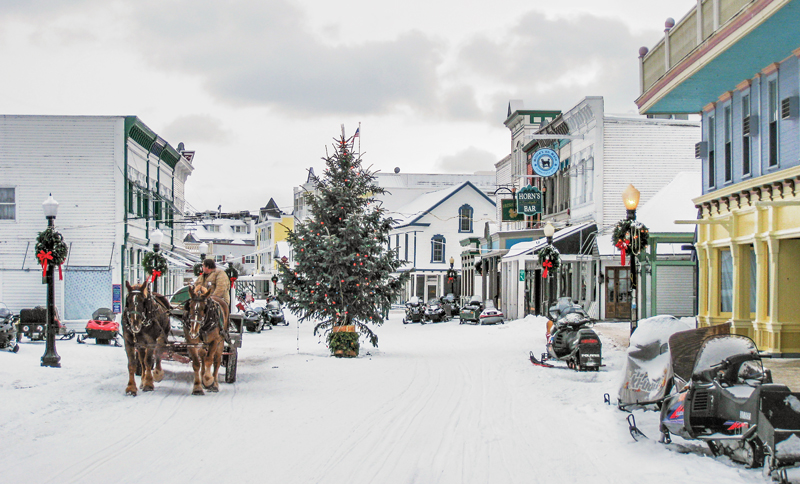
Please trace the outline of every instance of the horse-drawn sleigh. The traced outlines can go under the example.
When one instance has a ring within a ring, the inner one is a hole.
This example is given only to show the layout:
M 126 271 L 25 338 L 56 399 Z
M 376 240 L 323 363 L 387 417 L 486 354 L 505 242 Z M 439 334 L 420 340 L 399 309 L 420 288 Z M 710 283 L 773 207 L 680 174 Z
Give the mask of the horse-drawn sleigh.
M 128 360 L 129 381 L 125 393 L 136 396 L 137 388 L 134 375 L 141 375 L 141 389 L 146 392 L 154 390 L 154 383 L 162 380 L 164 374 L 160 364 L 163 359 L 185 362 L 191 361 L 194 372 L 193 395 L 204 395 L 204 389 L 213 392 L 219 391 L 218 374 L 220 366 L 225 366 L 225 382 L 235 383 L 238 360 L 238 349 L 241 345 L 242 319 L 237 315 L 230 315 L 228 306 L 223 300 L 209 295 L 202 287 L 196 291 L 190 287 L 188 300 L 171 302 L 165 297 L 150 290 L 149 282 L 138 285 L 127 284 L 128 291 L 123 318 L 123 337 Z

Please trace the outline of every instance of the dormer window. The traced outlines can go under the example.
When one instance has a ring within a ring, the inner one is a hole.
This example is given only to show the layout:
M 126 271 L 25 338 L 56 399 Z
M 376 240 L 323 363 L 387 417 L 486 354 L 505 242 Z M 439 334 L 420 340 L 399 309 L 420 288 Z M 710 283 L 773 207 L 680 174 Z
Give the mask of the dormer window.
M 459 220 L 459 232 L 462 233 L 469 232 L 470 234 L 473 230 L 472 226 L 473 216 L 473 210 L 471 206 L 465 204 L 460 207 L 458 216 Z

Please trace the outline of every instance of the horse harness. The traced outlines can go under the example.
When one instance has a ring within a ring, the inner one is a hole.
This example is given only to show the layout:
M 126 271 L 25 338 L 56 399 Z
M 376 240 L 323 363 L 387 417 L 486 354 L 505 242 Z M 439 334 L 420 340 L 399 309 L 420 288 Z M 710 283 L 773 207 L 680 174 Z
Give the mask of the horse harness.
M 135 299 L 144 293 L 140 290 L 133 290 L 128 293 L 134 297 L 134 305 L 133 309 L 125 308 L 125 319 L 128 323 L 126 326 L 128 331 L 132 334 L 136 343 L 137 336 L 144 328 L 148 328 L 159 317 L 167 313 L 167 310 L 155 300 L 151 293 L 148 294 L 143 302 L 143 306 L 144 314 L 136 309 Z M 136 316 L 140 323 L 136 325 L 130 316 Z M 154 311 L 156 314 L 153 316 Z
M 196 297 L 187 301 L 187 307 L 186 316 L 184 320 L 184 325 L 189 324 L 189 330 L 187 336 L 193 339 L 199 337 L 205 342 L 208 334 L 216 328 L 219 328 L 220 333 L 226 342 L 230 342 L 227 332 L 221 322 L 221 317 L 219 304 L 216 300 Z M 200 318 L 200 303 L 205 301 L 204 313 L 204 317 Z M 189 305 L 193 305 L 193 311 L 189 311 Z

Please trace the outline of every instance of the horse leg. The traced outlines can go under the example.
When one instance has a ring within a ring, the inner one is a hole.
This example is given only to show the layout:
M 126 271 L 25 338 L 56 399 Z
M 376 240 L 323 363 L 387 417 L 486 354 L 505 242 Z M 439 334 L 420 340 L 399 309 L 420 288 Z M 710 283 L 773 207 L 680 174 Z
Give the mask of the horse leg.
M 159 336 L 156 342 L 155 353 L 155 368 L 152 373 L 154 382 L 160 382 L 163 380 L 164 374 L 161 364 L 161 359 L 165 343 L 163 335 Z
M 145 392 L 153 391 L 154 387 L 153 374 L 152 369 L 153 365 L 154 351 L 152 347 L 149 345 L 144 351 L 142 381 L 142 390 Z
M 202 354 L 203 350 L 196 347 L 189 348 L 189 353 L 191 358 L 194 374 L 194 378 L 192 394 L 195 395 L 204 395 L 201 377 L 202 362 L 203 356 Z
M 217 335 L 209 344 L 209 350 L 204 362 L 205 366 L 205 371 L 203 377 L 203 383 L 206 389 L 213 392 L 219 392 L 219 387 L 217 377 L 219 366 L 221 343 L 221 335 Z M 211 367 L 212 363 L 214 367 L 212 372 Z
M 135 378 L 135 373 L 137 365 L 137 360 L 138 356 L 134 345 L 125 340 L 125 347 L 128 363 L 129 380 L 126 389 L 126 395 L 135 396 L 137 395 L 137 388 Z

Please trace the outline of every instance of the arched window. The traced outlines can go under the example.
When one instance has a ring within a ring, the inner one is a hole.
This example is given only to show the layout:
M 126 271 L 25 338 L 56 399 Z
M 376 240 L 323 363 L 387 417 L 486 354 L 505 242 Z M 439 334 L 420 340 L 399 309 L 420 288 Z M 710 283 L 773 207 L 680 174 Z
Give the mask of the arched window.
M 472 225 L 473 214 L 473 210 L 471 206 L 464 204 L 459 209 L 459 232 L 462 233 L 469 232 L 470 234 L 473 230 Z
M 431 262 L 436 262 L 443 263 L 444 259 L 446 240 L 442 235 L 437 234 L 432 237 L 431 242 Z

